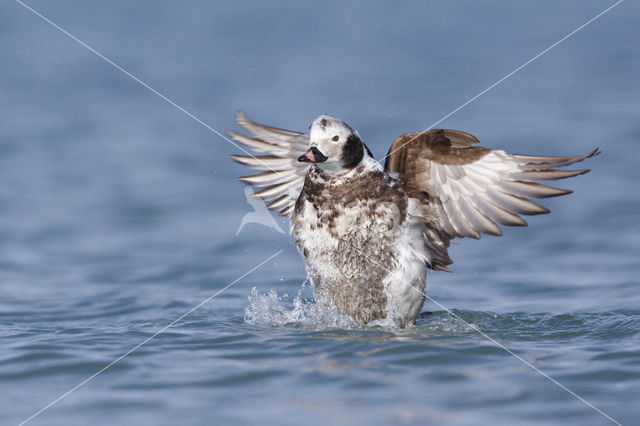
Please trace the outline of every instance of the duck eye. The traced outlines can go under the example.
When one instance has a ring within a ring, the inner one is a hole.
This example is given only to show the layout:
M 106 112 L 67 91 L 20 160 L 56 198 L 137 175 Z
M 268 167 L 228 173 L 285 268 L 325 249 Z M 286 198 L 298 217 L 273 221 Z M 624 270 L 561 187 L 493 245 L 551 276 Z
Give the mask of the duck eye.
M 336 135 L 334 137 L 333 135 L 332 141 L 337 142 L 339 141 L 339 137 L 340 136 Z

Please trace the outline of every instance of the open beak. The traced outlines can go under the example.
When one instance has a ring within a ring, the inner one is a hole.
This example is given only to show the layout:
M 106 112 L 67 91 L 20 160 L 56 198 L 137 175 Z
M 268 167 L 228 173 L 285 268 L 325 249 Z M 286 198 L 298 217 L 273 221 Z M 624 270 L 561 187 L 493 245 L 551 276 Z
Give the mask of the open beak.
M 298 157 L 297 161 L 301 162 L 312 163 L 317 163 L 324 162 L 329 158 L 324 155 L 315 147 L 310 147 L 306 152 Z

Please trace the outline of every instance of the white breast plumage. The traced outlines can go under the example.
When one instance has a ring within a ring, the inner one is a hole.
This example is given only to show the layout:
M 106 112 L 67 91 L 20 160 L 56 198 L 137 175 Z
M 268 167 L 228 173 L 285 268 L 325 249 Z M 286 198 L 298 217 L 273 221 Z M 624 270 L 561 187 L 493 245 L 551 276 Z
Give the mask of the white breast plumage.
M 376 321 L 404 326 L 413 322 L 424 301 L 426 251 L 423 240 L 424 223 L 410 216 L 408 198 L 399 184 L 384 173 L 376 162 L 371 159 L 364 161 L 360 167 L 342 175 L 327 176 L 318 168 L 312 168 L 308 174 L 292 215 L 292 233 L 301 252 L 317 298 L 320 302 L 333 304 L 342 312 L 361 323 Z

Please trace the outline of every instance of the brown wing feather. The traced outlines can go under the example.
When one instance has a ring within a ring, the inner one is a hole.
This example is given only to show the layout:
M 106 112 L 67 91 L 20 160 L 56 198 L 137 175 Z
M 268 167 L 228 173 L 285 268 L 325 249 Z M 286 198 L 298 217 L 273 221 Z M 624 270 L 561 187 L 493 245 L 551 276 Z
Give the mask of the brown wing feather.
M 404 181 L 406 190 L 418 193 L 423 191 L 420 175 L 426 172 L 417 159 L 428 159 L 440 164 L 463 165 L 476 161 L 490 152 L 487 148 L 471 146 L 479 142 L 475 137 L 467 133 L 453 130 L 441 129 L 436 129 L 421 133 L 406 133 L 397 138 L 391 146 L 385 162 L 385 171 L 398 173 L 400 180 Z M 455 146 L 451 139 L 456 141 Z
M 480 238 L 480 234 L 502 235 L 498 224 L 512 226 L 525 226 L 528 224 L 518 215 L 532 215 L 548 213 L 547 209 L 533 202 L 528 198 L 543 198 L 567 194 L 572 191 L 551 187 L 536 182 L 567 178 L 588 172 L 588 170 L 555 170 L 599 154 L 597 149 L 584 155 L 571 157 L 556 157 L 513 155 L 501 151 L 475 146 L 479 141 L 472 135 L 461 131 L 437 129 L 422 133 L 407 133 L 396 139 L 390 148 L 385 165 L 385 171 L 397 174 L 409 197 L 419 200 L 424 211 L 420 213 L 426 225 L 425 238 L 433 259 L 431 268 L 446 270 L 451 261 L 447 253 L 450 240 L 455 237 L 465 237 Z

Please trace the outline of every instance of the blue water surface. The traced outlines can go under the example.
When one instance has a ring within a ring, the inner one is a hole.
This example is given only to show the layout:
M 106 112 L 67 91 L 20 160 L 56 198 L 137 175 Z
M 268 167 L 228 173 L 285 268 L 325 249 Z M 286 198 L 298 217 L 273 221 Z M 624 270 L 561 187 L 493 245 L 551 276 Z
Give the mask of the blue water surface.
M 379 159 L 396 136 L 430 126 L 614 3 L 610 0 L 513 2 L 353 2 L 55 1 L 32 0 L 28 5 L 181 107 L 174 106 L 16 2 L 4 2 L 0 7 L 0 424 L 19 424 L 274 254 L 281 253 L 29 421 L 29 425 L 110 424 L 152 425 L 267 424 L 482 424 L 612 424 L 609 419 L 496 344 L 506 347 L 618 422 L 634 425 L 640 415 L 640 188 L 640 5 L 626 1 L 437 125 L 469 131 L 487 146 L 515 153 L 577 155 L 599 146 L 603 154 L 588 161 L 591 173 L 559 183 L 576 193 L 542 202 L 553 214 L 528 218 L 529 228 L 506 228 L 504 237 L 454 241 L 452 274 L 428 273 L 427 294 L 456 315 L 429 300 L 416 326 L 407 330 L 355 327 L 329 320 L 314 308 L 301 262 L 290 236 L 253 223 L 236 235 L 242 216 L 252 210 L 236 177 L 248 172 L 228 158 L 239 150 L 213 131 L 239 130 L 233 113 L 240 108 L 257 121 L 302 131 L 322 112 L 341 117 L 357 129 Z

